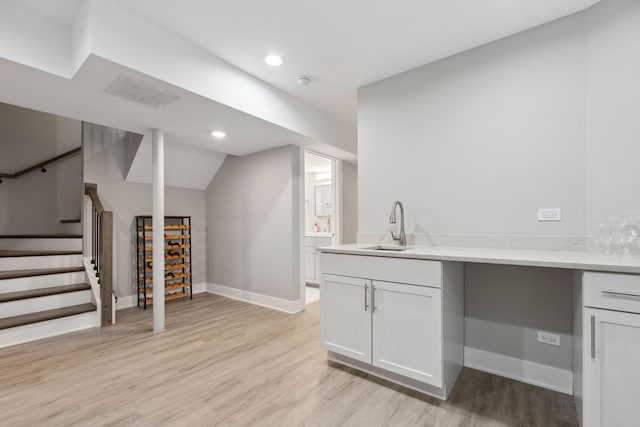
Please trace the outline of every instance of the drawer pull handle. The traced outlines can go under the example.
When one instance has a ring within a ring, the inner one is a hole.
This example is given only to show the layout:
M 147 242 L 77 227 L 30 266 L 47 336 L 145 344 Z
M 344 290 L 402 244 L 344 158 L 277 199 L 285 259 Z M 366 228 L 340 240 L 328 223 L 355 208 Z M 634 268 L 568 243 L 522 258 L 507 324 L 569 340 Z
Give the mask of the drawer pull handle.
M 372 285 L 372 312 L 375 313 L 376 311 L 375 290 L 376 291 L 375 285 Z
M 369 306 L 368 305 L 368 301 L 367 297 L 368 291 L 368 284 L 365 284 L 364 301 L 364 309 L 365 313 L 367 311 Z
M 590 348 L 591 352 L 591 358 L 595 360 L 595 316 L 591 315 L 590 319 L 591 329 L 591 344 Z
M 611 290 L 601 290 L 602 294 L 613 296 L 627 297 L 640 298 L 640 293 L 622 292 Z

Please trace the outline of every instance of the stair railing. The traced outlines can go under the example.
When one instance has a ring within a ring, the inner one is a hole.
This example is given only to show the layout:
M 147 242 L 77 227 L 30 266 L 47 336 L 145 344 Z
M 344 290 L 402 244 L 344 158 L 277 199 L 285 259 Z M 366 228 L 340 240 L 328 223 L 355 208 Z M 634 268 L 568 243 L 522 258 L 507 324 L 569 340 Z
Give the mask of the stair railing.
M 5 178 L 14 179 L 31 172 L 39 169 L 43 173 L 47 171 L 45 166 L 74 155 L 81 152 L 81 147 L 78 147 L 71 150 L 28 167 L 14 173 L 0 173 L 0 183 L 2 183 L 2 179 Z
M 85 252 L 89 250 L 89 259 L 95 274 L 94 276 L 99 286 L 99 295 L 96 295 L 96 301 L 99 306 L 98 314 L 100 326 L 102 327 L 110 325 L 114 322 L 114 312 L 113 275 L 113 212 L 105 211 L 97 193 L 97 185 L 87 183 L 85 186 L 85 194 L 89 197 L 92 206 L 91 215 L 91 248 L 85 248 Z

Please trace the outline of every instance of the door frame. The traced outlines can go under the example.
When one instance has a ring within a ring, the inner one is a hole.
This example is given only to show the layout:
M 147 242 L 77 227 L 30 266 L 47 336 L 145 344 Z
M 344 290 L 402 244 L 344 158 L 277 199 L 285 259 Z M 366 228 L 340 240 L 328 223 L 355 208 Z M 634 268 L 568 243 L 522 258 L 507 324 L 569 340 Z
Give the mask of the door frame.
M 305 155 L 307 153 L 327 159 L 332 162 L 331 179 L 334 213 L 332 221 L 332 227 L 334 230 L 334 244 L 341 244 L 342 238 L 342 160 L 321 152 L 302 147 L 300 151 L 299 204 L 299 211 L 300 219 L 299 223 L 300 243 L 299 251 L 300 279 L 300 310 L 306 310 L 306 293 L 305 260 L 306 222 L 305 207 L 306 174 Z

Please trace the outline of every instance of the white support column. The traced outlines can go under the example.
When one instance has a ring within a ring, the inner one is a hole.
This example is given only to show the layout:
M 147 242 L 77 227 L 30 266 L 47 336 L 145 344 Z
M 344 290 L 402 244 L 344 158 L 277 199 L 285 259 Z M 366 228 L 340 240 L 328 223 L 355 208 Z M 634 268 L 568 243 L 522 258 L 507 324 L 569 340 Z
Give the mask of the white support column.
M 153 208 L 152 214 L 153 230 L 152 236 L 153 240 L 153 333 L 165 331 L 165 309 L 164 248 L 165 244 L 164 233 L 164 135 L 163 131 L 156 129 L 152 129 L 152 180 Z

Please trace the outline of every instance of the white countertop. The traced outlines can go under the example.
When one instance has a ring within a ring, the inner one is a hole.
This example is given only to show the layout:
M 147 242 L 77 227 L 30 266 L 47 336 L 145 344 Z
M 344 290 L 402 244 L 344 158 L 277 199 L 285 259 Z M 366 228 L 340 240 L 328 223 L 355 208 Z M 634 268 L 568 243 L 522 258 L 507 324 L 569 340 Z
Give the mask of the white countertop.
M 412 246 L 405 251 L 398 251 L 368 250 L 363 248 L 377 246 L 376 244 L 352 244 L 318 248 L 321 252 L 371 256 L 450 261 L 529 266 L 559 268 L 630 273 L 640 274 L 640 258 L 623 259 L 619 257 L 597 253 L 576 251 L 477 248 L 463 247 L 446 247 Z

